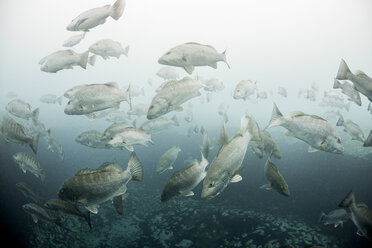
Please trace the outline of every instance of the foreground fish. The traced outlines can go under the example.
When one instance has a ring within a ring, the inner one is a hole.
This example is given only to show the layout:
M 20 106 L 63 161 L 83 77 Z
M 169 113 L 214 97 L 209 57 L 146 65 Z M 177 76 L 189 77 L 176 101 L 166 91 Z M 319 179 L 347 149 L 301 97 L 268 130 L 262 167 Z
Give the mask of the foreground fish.
M 60 106 L 62 103 L 63 96 L 62 98 L 62 96 L 58 97 L 55 95 L 51 94 L 47 94 L 40 97 L 40 101 L 45 103 L 52 104 L 58 103 Z
M 275 165 L 271 162 L 270 157 L 269 157 L 265 164 L 264 169 L 265 174 L 266 178 L 269 182 L 269 183 L 262 186 L 260 188 L 268 190 L 273 189 L 285 196 L 290 196 L 290 192 L 287 184 L 285 180 Z
M 14 99 L 7 104 L 6 109 L 7 111 L 15 116 L 23 119 L 27 119 L 32 118 L 33 122 L 37 122 L 39 115 L 39 108 L 36 108 L 36 109 L 32 111 L 30 105 L 22 100 L 18 99 Z
M 171 49 L 158 60 L 159 65 L 160 64 L 181 67 L 183 67 L 187 73 L 192 74 L 195 66 L 209 66 L 215 69 L 217 68 L 217 62 L 221 61 L 225 62 L 228 66 L 230 68 L 226 60 L 225 50 L 223 53 L 218 53 L 215 48 L 209 45 L 204 45 L 194 42 L 190 42 L 175 47 Z
M 173 80 L 178 78 L 179 76 L 179 74 L 176 69 L 166 66 L 168 67 L 164 67 L 160 68 L 156 74 L 156 75 L 160 77 L 164 80 Z
M 175 115 L 170 119 L 168 119 L 164 117 L 160 117 L 155 119 L 148 120 L 143 123 L 140 128 L 145 131 L 149 133 L 157 133 L 161 131 L 165 130 L 171 127 L 172 126 L 179 126 L 179 123 L 176 115 Z
M 211 199 L 218 195 L 227 187 L 229 183 L 241 182 L 242 178 L 239 173 L 243 167 L 242 163 L 246 153 L 248 145 L 251 140 L 259 140 L 259 131 L 256 121 L 251 117 L 243 116 L 241 120 L 241 130 L 236 133 L 232 139 L 221 147 L 217 155 L 211 164 L 207 172 L 207 174 L 203 182 L 203 188 L 201 197 L 205 199 Z
M 104 163 L 97 169 L 83 169 L 79 171 L 72 177 L 66 180 L 61 187 L 58 193 L 59 198 L 66 201 L 69 201 L 81 204 L 90 211 L 96 214 L 98 213 L 98 206 L 102 203 L 114 198 L 119 197 L 125 193 L 127 189 L 126 184 L 131 180 L 138 181 L 142 181 L 142 167 L 135 153 L 133 151 L 130 156 L 126 170 L 123 171 L 117 163 Z
M 174 173 L 168 181 L 162 192 L 161 199 L 162 202 L 166 201 L 173 197 L 178 195 L 189 196 L 193 196 L 194 194 L 193 190 L 205 177 L 207 173 L 206 173 L 205 169 L 208 165 L 208 161 L 201 155 L 202 157 L 200 162 L 195 160 L 186 168 Z
M 31 136 L 27 136 L 25 133 L 24 127 L 20 124 L 16 122 L 10 117 L 8 115 L 4 115 L 0 126 L 0 131 L 6 141 L 24 145 L 28 144 L 36 155 L 37 151 L 39 137 L 39 133 L 36 133 Z
M 18 164 L 21 170 L 25 173 L 28 171 L 29 171 L 37 177 L 43 182 L 45 181 L 45 170 L 42 168 L 41 168 L 39 163 L 35 158 L 30 155 L 26 153 L 20 152 L 19 152 L 13 155 L 13 157 L 14 161 Z
M 81 40 L 85 38 L 86 32 L 84 32 L 84 33 L 72 36 L 63 42 L 62 46 L 67 47 L 72 47 L 80 43 Z
M 46 209 L 34 203 L 29 203 L 22 206 L 22 209 L 29 214 L 30 214 L 34 222 L 37 223 L 39 219 L 43 221 L 56 224 L 60 226 L 62 226 L 59 219 L 57 218 L 52 217 L 47 211 Z
M 18 182 L 17 184 L 16 182 L 16 187 L 20 190 L 24 197 L 29 198 L 36 203 L 41 203 L 42 199 L 39 195 L 35 193 L 35 192 L 29 185 L 24 182 Z
M 363 145 L 364 147 L 368 147 L 368 146 L 372 147 L 372 130 L 371 130 L 368 136 Z
M 183 109 L 180 105 L 193 98 L 202 95 L 198 90 L 205 86 L 198 80 L 194 80 L 189 77 L 186 77 L 182 79 L 177 81 L 169 81 L 154 97 L 151 102 L 147 115 L 147 119 L 153 119 L 161 116 L 173 110 L 182 111 Z
M 372 102 L 372 78 L 368 77 L 364 72 L 360 71 L 356 71 L 355 75 L 351 72 L 346 63 L 343 59 L 342 59 L 340 63 L 336 78 L 336 79 L 341 80 L 350 80 L 354 85 L 355 89 L 364 95 Z
M 334 89 L 338 89 L 338 88 L 342 90 L 342 93 L 349 97 L 349 100 L 354 102 L 358 105 L 361 106 L 361 100 L 360 95 L 356 88 L 351 84 L 347 82 L 341 83 L 336 79 L 335 78 L 333 87 Z
M 372 239 L 372 212 L 368 207 L 367 205 L 363 203 L 358 203 L 358 205 L 355 201 L 355 195 L 354 191 L 351 191 L 339 205 L 339 207 L 348 208 L 350 209 L 351 213 L 351 219 L 357 228 L 358 229 L 357 234 L 361 236 L 363 236 L 370 240 Z
M 178 154 L 181 150 L 178 146 L 174 146 L 168 150 L 160 157 L 157 167 L 156 172 L 160 174 L 167 170 L 169 170 L 173 169 L 173 165 L 175 162 L 177 158 Z
M 100 56 L 104 59 L 106 60 L 110 57 L 114 57 L 119 58 L 122 54 L 126 56 L 128 56 L 129 48 L 129 46 L 123 48 L 121 44 L 118 42 L 111 39 L 104 39 L 96 42 L 89 47 L 89 52 Z
M 121 91 L 116 83 L 111 82 L 109 83 L 101 84 L 97 84 L 83 85 L 73 94 L 71 99 L 66 106 L 64 112 L 69 115 L 86 115 L 98 111 L 106 109 L 120 106 L 120 102 L 127 101 L 131 107 L 131 103 L 129 91 Z
M 54 73 L 64 69 L 73 69 L 73 66 L 77 66 L 77 65 L 85 69 L 87 65 L 88 61 L 89 51 L 79 54 L 70 49 L 66 50 L 63 50 L 57 51 L 43 58 L 38 62 L 41 66 L 40 70 L 45 72 Z
M 90 228 L 92 228 L 92 227 L 90 219 L 90 212 L 82 213 L 79 208 L 75 205 L 69 202 L 61 200 L 62 199 L 49 199 L 44 205 L 45 207 L 49 209 L 57 212 L 60 214 L 66 214 L 80 217 L 84 218 L 87 222 Z
M 326 214 L 323 212 L 322 211 L 318 221 L 324 223 L 324 225 L 330 225 L 328 224 L 334 225 L 335 229 L 336 228 L 340 225 L 343 226 L 343 223 L 349 220 L 350 219 L 350 215 L 343 209 L 336 209 Z
M 314 115 L 309 115 L 302 112 L 296 112 L 292 113 L 289 117 L 283 117 L 282 113 L 279 110 L 274 102 L 274 105 L 270 122 L 267 128 L 278 126 L 282 126 L 288 130 L 286 134 L 288 136 L 292 136 L 304 141 L 310 145 L 310 152 L 318 150 L 335 153 L 343 153 L 344 149 L 342 144 L 341 139 L 336 130 L 324 119 L 318 116 Z
M 89 130 L 82 133 L 75 139 L 76 142 L 89 147 L 96 148 L 104 149 L 105 148 L 110 148 L 110 146 L 106 144 L 106 142 L 101 141 L 101 140 L 103 133 L 98 131 L 93 130 Z
M 149 142 L 150 144 L 154 144 L 152 140 L 151 139 L 151 135 L 145 132 L 144 130 L 132 127 L 129 127 L 121 131 L 117 132 L 116 132 L 112 135 L 110 137 L 106 143 L 112 147 L 119 147 L 117 148 L 123 147 L 130 151 L 134 151 L 133 145 L 142 145 L 147 146 Z
M 72 31 L 81 31 L 88 32 L 92 28 L 105 23 L 107 17 L 111 16 L 113 19 L 118 20 L 123 13 L 125 6 L 125 0 L 118 0 L 112 5 L 107 5 L 100 7 L 94 8 L 86 11 L 82 13 L 74 19 L 71 22 L 67 27 L 67 30 Z
M 363 142 L 365 141 L 365 137 L 363 132 L 359 126 L 355 123 L 350 120 L 344 121 L 344 120 L 341 114 L 337 122 L 336 126 L 342 126 L 346 129 L 343 130 L 348 133 L 351 136 L 352 140 L 357 140 Z
M 253 95 L 257 89 L 257 86 L 256 81 L 254 84 L 252 81 L 248 80 L 241 80 L 236 86 L 234 91 L 233 98 L 236 99 L 241 99 L 245 100 L 249 99 L 249 96 Z

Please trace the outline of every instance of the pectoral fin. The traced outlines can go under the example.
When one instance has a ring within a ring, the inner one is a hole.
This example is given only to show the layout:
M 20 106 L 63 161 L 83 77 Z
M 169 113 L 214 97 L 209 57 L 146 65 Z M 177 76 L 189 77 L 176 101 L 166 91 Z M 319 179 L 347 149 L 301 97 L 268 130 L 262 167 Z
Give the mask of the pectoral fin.
M 272 188 L 271 184 L 266 184 L 264 185 L 263 185 L 259 188 L 262 189 L 271 190 Z
M 98 213 L 98 205 L 92 205 L 88 206 L 85 206 L 87 210 L 88 210 L 93 213 L 96 214 Z
M 234 175 L 230 180 L 231 183 L 236 183 L 241 181 L 242 179 L 242 177 L 238 174 Z
M 357 235 L 362 236 L 364 236 L 362 232 L 359 230 L 357 231 Z
M 310 146 L 308 150 L 308 152 L 315 152 L 319 151 L 319 150 L 315 148 Z
M 192 66 L 184 66 L 185 71 L 189 74 L 193 74 L 192 73 L 194 69 L 194 67 Z
M 182 195 L 184 196 L 193 196 L 194 195 L 193 191 L 191 191 L 185 194 Z
M 125 148 L 129 151 L 133 152 L 134 150 L 133 146 L 129 145 L 126 145 Z

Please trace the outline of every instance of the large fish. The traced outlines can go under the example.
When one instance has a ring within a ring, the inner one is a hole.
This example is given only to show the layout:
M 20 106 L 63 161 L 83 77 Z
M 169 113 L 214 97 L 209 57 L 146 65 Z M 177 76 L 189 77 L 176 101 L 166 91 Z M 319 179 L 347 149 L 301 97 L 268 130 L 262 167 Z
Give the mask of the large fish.
M 282 126 L 288 130 L 286 134 L 288 136 L 292 136 L 304 141 L 310 145 L 309 151 L 313 151 L 320 150 L 328 152 L 337 153 L 343 153 L 344 149 L 342 144 L 341 139 L 336 130 L 324 119 L 318 116 L 314 115 L 309 115 L 302 112 L 296 112 L 292 113 L 289 117 L 284 117 L 274 102 L 274 105 L 270 122 L 267 128 L 278 126 Z
M 156 172 L 160 174 L 167 170 L 169 170 L 173 169 L 173 165 L 175 162 L 178 156 L 178 154 L 181 150 L 178 146 L 174 146 L 168 150 L 160 157 L 157 167 Z
M 344 60 L 342 59 L 340 63 L 338 72 L 336 78 L 336 79 L 341 80 L 350 80 L 354 85 L 355 89 L 364 95 L 372 102 L 372 79 L 363 72 L 361 71 L 356 71 L 355 74 L 352 73 Z
M 203 183 L 203 188 L 201 197 L 205 199 L 210 199 L 218 195 L 227 187 L 229 183 L 241 182 L 242 178 L 239 173 L 243 167 L 242 163 L 246 153 L 248 145 L 251 140 L 259 140 L 259 129 L 255 121 L 252 117 L 244 116 L 241 120 L 241 128 L 228 143 L 222 145 L 217 155 L 210 165 Z
M 41 168 L 39 163 L 35 158 L 28 154 L 23 152 L 19 152 L 13 155 L 13 157 L 14 161 L 18 164 L 21 170 L 25 173 L 28 171 L 29 171 L 37 177 L 40 178 L 40 179 L 43 183 L 45 179 L 45 170 L 42 168 Z
M 175 196 L 181 195 L 184 196 L 193 196 L 194 194 L 192 190 L 205 178 L 206 174 L 205 168 L 208 166 L 208 162 L 203 155 L 200 162 L 195 160 L 186 168 L 174 173 L 168 181 L 162 192 L 161 199 L 162 202 L 166 201 Z
M 264 168 L 264 170 L 266 178 L 269 182 L 269 183 L 262 186 L 260 188 L 268 190 L 273 189 L 280 193 L 281 194 L 288 197 L 290 194 L 289 188 L 285 180 L 275 165 L 271 162 L 270 157 L 269 157 L 266 162 Z
M 151 102 L 150 106 L 147 113 L 147 119 L 153 119 L 159 117 L 173 110 L 182 111 L 183 109 L 180 105 L 193 98 L 202 95 L 199 91 L 204 86 L 200 80 L 194 80 L 188 77 L 186 77 L 180 80 L 169 81 L 154 97 Z
M 73 65 L 74 66 L 78 65 L 84 69 L 87 69 L 86 68 L 88 61 L 89 51 L 79 54 L 70 49 L 66 50 L 63 50 L 57 51 L 43 58 L 38 62 L 41 66 L 40 70 L 45 72 L 54 73 L 64 69 L 73 69 Z
M 26 135 L 25 132 L 24 127 L 20 124 L 15 121 L 10 117 L 8 115 L 4 115 L 0 126 L 0 131 L 4 137 L 8 142 L 11 142 L 19 144 L 24 145 L 28 144 L 36 155 L 37 151 L 39 137 L 39 133 L 36 133 L 31 136 Z
M 118 164 L 114 163 L 105 163 L 97 169 L 83 169 L 79 171 L 72 177 L 66 180 L 61 187 L 58 193 L 60 199 L 81 204 L 90 211 L 94 213 L 98 213 L 98 206 L 102 203 L 119 196 L 123 195 L 127 189 L 126 184 L 131 180 L 138 181 L 142 181 L 142 167 L 135 153 L 133 151 L 130 156 L 126 170 L 122 170 Z
M 350 214 L 347 213 L 346 210 L 342 209 L 336 209 L 326 214 L 323 212 L 322 211 L 318 221 L 324 223 L 324 225 L 334 225 L 335 228 L 339 226 L 339 225 L 343 226 L 343 223 L 349 220 L 350 218 Z
M 351 136 L 352 140 L 357 140 L 361 142 L 363 142 L 365 141 L 365 137 L 363 132 L 362 130 L 357 124 L 350 120 L 344 121 L 344 120 L 341 114 L 336 124 L 336 126 L 342 126 L 346 129 L 343 130 L 348 133 Z
M 35 124 L 38 120 L 39 112 L 39 108 L 36 108 L 36 109 L 32 111 L 30 105 L 22 100 L 18 99 L 14 99 L 7 104 L 6 109 L 9 113 L 13 114 L 13 115 L 23 119 L 27 119 L 32 118 L 32 119 Z
M 83 31 L 87 32 L 90 29 L 102 24 L 106 22 L 107 17 L 111 16 L 113 19 L 118 20 L 123 13 L 125 6 L 125 0 L 118 0 L 112 5 L 107 5 L 100 7 L 94 8 L 86 11 L 82 13 L 74 19 L 71 22 L 67 27 L 67 30 L 72 31 Z
M 350 209 L 351 213 L 351 218 L 358 230 L 357 233 L 358 235 L 363 236 L 370 240 L 372 239 L 372 212 L 368 207 L 367 205 L 363 203 L 358 203 L 358 205 L 355 201 L 355 195 L 354 191 L 351 191 L 339 205 L 339 207 L 348 208 Z
M 204 45 L 194 42 L 189 42 L 184 44 L 177 46 L 171 49 L 158 60 L 159 65 L 160 64 L 181 67 L 183 67 L 187 73 L 192 74 L 195 66 L 209 66 L 216 69 L 217 67 L 217 62 L 222 61 L 226 63 L 229 68 L 230 67 L 226 60 L 225 50 L 223 53 L 218 53 L 215 48 L 209 45 Z

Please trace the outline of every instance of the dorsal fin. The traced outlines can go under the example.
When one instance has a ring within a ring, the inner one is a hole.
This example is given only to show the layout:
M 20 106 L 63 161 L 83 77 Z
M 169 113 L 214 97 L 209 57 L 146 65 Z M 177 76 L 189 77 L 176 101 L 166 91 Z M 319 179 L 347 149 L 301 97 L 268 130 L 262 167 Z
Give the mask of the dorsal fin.
M 115 82 L 108 82 L 106 83 L 105 84 L 105 85 L 110 87 L 119 88 L 118 84 Z
M 120 166 L 118 164 L 110 162 L 106 162 L 102 164 L 98 169 L 102 171 L 120 171 L 122 170 Z
M 305 116 L 309 116 L 303 112 L 299 111 L 295 111 L 295 112 L 290 113 L 290 117 L 294 117 Z
M 96 171 L 95 169 L 85 168 L 80 170 L 74 175 L 79 175 L 90 174 L 96 172 Z

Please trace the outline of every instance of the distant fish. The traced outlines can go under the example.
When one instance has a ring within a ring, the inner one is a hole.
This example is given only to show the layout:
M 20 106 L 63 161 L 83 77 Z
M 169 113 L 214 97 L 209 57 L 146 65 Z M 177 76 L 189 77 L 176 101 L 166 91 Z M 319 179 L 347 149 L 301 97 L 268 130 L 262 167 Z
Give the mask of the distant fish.
M 261 132 L 261 136 L 264 146 L 264 150 L 266 154 L 267 155 L 269 156 L 270 154 L 274 157 L 278 159 L 281 159 L 282 157 L 279 147 L 272 138 L 269 132 L 265 130 L 264 130 L 262 131 Z
M 298 95 L 299 96 L 303 96 L 304 98 L 309 100 L 310 101 L 316 101 L 316 94 L 314 90 L 310 89 L 300 89 Z
M 344 108 L 345 110 L 349 111 L 350 106 L 350 102 L 345 103 L 343 95 L 342 93 L 335 90 L 331 90 L 327 92 L 324 92 L 324 96 L 322 99 L 321 106 L 330 107 L 334 107 L 342 109 Z
M 40 101 L 45 103 L 52 104 L 58 103 L 60 106 L 62 103 L 63 96 L 62 98 L 62 96 L 58 97 L 56 95 L 52 94 L 46 94 L 40 97 Z
M 100 56 L 104 59 L 106 60 L 110 57 L 114 57 L 119 58 L 122 54 L 126 56 L 128 56 L 129 48 L 127 45 L 124 49 L 120 43 L 111 39 L 104 39 L 96 42 L 89 47 L 89 52 Z
M 168 150 L 160 157 L 157 167 L 156 172 L 160 174 L 167 170 L 171 170 L 173 169 L 173 165 L 175 162 L 178 156 L 178 154 L 181 150 L 178 146 L 174 146 Z
M 288 136 L 292 136 L 304 141 L 310 145 L 309 152 L 320 150 L 328 152 L 337 153 L 343 153 L 344 148 L 341 142 L 341 139 L 335 128 L 330 125 L 326 120 L 318 116 L 306 114 L 302 112 L 293 112 L 289 117 L 283 117 L 282 113 L 279 110 L 275 103 L 274 104 L 271 120 L 267 128 L 278 126 L 282 126 L 288 130 L 286 134 Z
M 187 111 L 186 112 L 185 116 L 184 118 L 186 122 L 190 123 L 193 119 L 193 112 L 191 108 Z
M 348 133 L 351 136 L 352 140 L 357 140 L 363 142 L 365 141 L 365 137 L 363 132 L 359 126 L 357 124 L 350 120 L 344 121 L 344 120 L 341 114 L 337 122 L 336 126 L 342 126 L 346 129 L 343 130 Z
M 16 186 L 20 191 L 23 195 L 25 197 L 30 199 L 35 203 L 40 203 L 42 202 L 42 198 L 32 189 L 31 188 L 29 185 L 24 182 L 19 182 L 15 184 L 17 185 Z
M 225 50 L 223 53 L 218 53 L 215 48 L 209 45 L 204 45 L 194 42 L 189 42 L 184 44 L 176 46 L 159 58 L 158 63 L 160 64 L 172 66 L 183 67 L 188 74 L 192 74 L 195 66 L 209 66 L 216 69 L 218 61 L 223 61 L 230 67 L 226 60 Z
M 220 91 L 224 89 L 224 85 L 222 81 L 218 79 L 214 78 L 211 78 L 203 82 L 206 86 L 204 89 L 206 91 L 215 92 Z
M 219 138 L 218 140 L 214 140 L 214 143 L 221 146 L 227 143 L 228 143 L 228 133 L 226 125 L 226 122 L 224 121 L 221 126 L 219 132 Z
M 354 86 L 348 82 L 341 83 L 336 79 L 335 78 L 333 88 L 336 89 L 341 89 L 343 94 L 344 94 L 350 98 L 347 98 L 351 101 L 352 101 L 358 105 L 361 106 L 361 99 L 359 93 L 355 87 L 356 86 Z
M 94 148 L 106 149 L 111 147 L 105 143 L 107 142 L 105 142 L 101 141 L 101 140 L 103 133 L 95 130 L 90 130 L 82 133 L 78 136 L 75 139 L 76 142 L 83 145 Z
M 355 89 L 364 95 L 372 102 L 372 79 L 363 72 L 361 71 L 356 71 L 355 74 L 352 73 L 344 60 L 342 59 L 340 63 L 336 78 L 336 79 L 341 80 L 350 80 L 354 85 Z
M 67 27 L 67 30 L 72 31 L 82 31 L 86 32 L 90 29 L 102 24 L 106 22 L 107 17 L 111 16 L 113 19 L 118 20 L 123 13 L 125 6 L 125 0 L 118 0 L 112 5 L 107 5 L 100 7 L 94 8 L 86 11 L 82 13 L 74 19 L 71 22 Z
M 287 94 L 287 90 L 283 87 L 279 86 L 278 89 L 278 94 L 281 95 L 281 96 L 286 98 L 288 95 Z
M 108 113 L 106 117 L 105 116 L 106 121 L 117 123 L 115 122 L 123 122 L 127 121 L 128 116 L 126 111 L 110 111 L 112 112 Z
M 0 131 L 4 138 L 9 142 L 11 142 L 23 145 L 29 145 L 35 154 L 37 153 L 38 144 L 39 138 L 39 133 L 35 133 L 30 136 L 26 135 L 25 132 L 24 127 L 20 124 L 15 121 L 10 117 L 7 115 L 2 116 L 2 121 L 0 125 Z
M 288 197 L 290 194 L 289 188 L 285 180 L 275 165 L 271 162 L 270 157 L 269 157 L 266 162 L 264 168 L 264 170 L 266 178 L 269 182 L 269 183 L 262 186 L 260 188 L 269 190 L 273 189 L 283 195 Z
M 366 238 L 370 240 L 372 240 L 372 212 L 365 203 L 356 203 L 355 200 L 355 195 L 354 191 L 351 191 L 339 205 L 339 207 L 348 208 L 350 209 L 351 213 L 351 219 L 357 228 L 358 229 L 357 234 Z
M 160 77 L 164 80 L 174 80 L 178 78 L 179 76 L 179 74 L 175 68 L 169 67 L 168 66 L 160 68 L 156 74 L 156 75 Z
M 256 97 L 262 99 L 267 99 L 268 97 L 267 93 L 265 92 L 267 91 L 261 91 L 259 92 L 258 92 Z
M 64 160 L 64 152 L 62 146 L 52 134 L 51 129 L 48 129 L 45 137 L 46 137 L 47 146 L 48 150 L 49 150 L 54 153 L 58 153 L 57 154 L 62 161 Z
M 324 225 L 334 225 L 335 229 L 336 228 L 340 225 L 343 226 L 343 223 L 349 220 L 350 218 L 350 214 L 349 214 L 343 209 L 336 209 L 326 214 L 323 212 L 322 211 L 318 221 L 324 223 Z
M 39 113 L 39 108 L 32 110 L 30 104 L 27 103 L 20 99 L 14 99 L 7 104 L 6 109 L 8 112 L 15 116 L 23 119 L 27 119 L 32 118 L 33 122 L 37 122 L 38 121 Z
M 28 154 L 23 152 L 19 152 L 13 155 L 13 159 L 19 166 L 21 170 L 25 173 L 28 171 L 30 172 L 37 177 L 43 182 L 45 181 L 45 169 L 41 168 L 39 163 L 35 158 Z
M 113 147 L 115 147 L 119 148 L 123 147 L 132 152 L 134 151 L 133 145 L 142 145 L 147 146 L 149 142 L 150 144 L 154 144 L 152 140 L 151 139 L 151 135 L 145 132 L 144 130 L 132 127 L 129 127 L 121 131 L 116 132 L 108 139 L 107 144 Z
M 128 89 L 131 97 L 134 97 L 145 96 L 145 94 L 144 87 L 136 84 L 127 84 L 129 85 L 124 85 L 122 88 L 122 90 L 124 90 Z
M 257 89 L 257 85 L 255 81 L 254 84 L 252 81 L 248 80 L 242 80 L 236 85 L 233 96 L 234 99 L 241 99 L 245 100 L 249 99 L 249 96 L 253 95 Z
M 79 54 L 70 49 L 66 50 L 63 50 L 57 51 L 43 58 L 38 62 L 41 66 L 40 70 L 45 72 L 54 73 L 64 69 L 73 69 L 73 66 L 79 66 L 84 69 L 86 69 L 88 61 L 89 51 Z
M 133 105 L 131 110 L 128 110 L 127 114 L 129 115 L 142 116 L 146 115 L 147 114 L 148 106 L 149 105 L 143 104 L 135 104 L 137 105 Z
M 372 147 L 372 130 L 371 130 L 368 136 L 363 145 L 364 147 L 368 147 L 368 146 Z
M 172 126 L 179 126 L 179 123 L 176 115 L 175 115 L 170 119 L 168 119 L 164 117 L 159 117 L 155 119 L 148 120 L 143 123 L 140 128 L 145 131 L 152 134 L 157 133 L 161 131 L 165 130 L 171 127 Z
M 62 46 L 67 47 L 72 47 L 80 43 L 81 40 L 85 38 L 86 32 L 82 32 L 84 33 L 72 36 L 63 42 Z
M 45 208 L 34 203 L 29 203 L 22 206 L 22 209 L 29 214 L 30 214 L 34 222 L 36 223 L 40 220 L 51 223 L 53 223 L 59 226 L 63 226 L 62 225 L 59 218 L 52 217 Z

